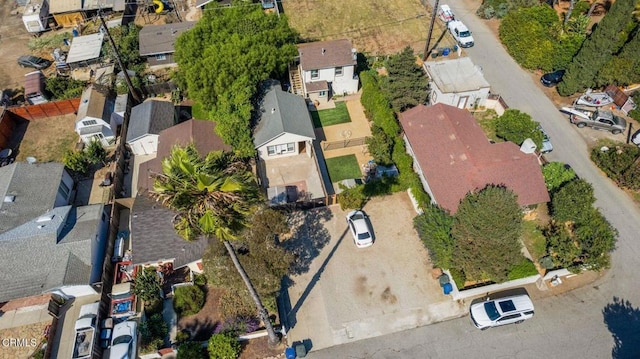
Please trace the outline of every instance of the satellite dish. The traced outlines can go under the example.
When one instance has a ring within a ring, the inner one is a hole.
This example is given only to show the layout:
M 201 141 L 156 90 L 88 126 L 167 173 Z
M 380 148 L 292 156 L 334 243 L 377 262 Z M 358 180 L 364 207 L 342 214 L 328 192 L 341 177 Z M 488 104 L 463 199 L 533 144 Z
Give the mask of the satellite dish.
M 27 163 L 32 164 L 36 163 L 37 161 L 35 157 L 26 157 L 26 159 Z

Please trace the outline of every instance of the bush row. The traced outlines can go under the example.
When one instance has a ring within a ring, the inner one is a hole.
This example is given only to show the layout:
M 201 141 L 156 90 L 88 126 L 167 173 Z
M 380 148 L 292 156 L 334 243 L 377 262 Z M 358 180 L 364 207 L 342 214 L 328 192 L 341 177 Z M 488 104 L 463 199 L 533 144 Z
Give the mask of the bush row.
M 628 188 L 636 191 L 640 190 L 640 167 L 637 162 L 640 155 L 640 148 L 634 145 L 618 145 L 613 148 L 609 148 L 603 151 L 601 146 L 591 150 L 591 160 L 614 181 L 620 186 Z

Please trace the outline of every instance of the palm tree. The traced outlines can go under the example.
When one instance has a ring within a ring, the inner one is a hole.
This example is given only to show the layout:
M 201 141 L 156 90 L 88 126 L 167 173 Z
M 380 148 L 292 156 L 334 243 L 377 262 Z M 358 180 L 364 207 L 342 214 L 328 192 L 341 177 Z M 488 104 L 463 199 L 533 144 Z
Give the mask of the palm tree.
M 162 163 L 163 174 L 154 174 L 154 186 L 150 196 L 178 213 L 174 225 L 178 234 L 186 240 L 194 240 L 202 236 L 213 236 L 222 241 L 256 305 L 260 319 L 265 323 L 271 345 L 276 345 L 279 340 L 269 319 L 267 311 L 264 307 L 258 294 L 241 264 L 230 241 L 234 240 L 239 232 L 247 226 L 247 217 L 261 202 L 260 192 L 248 165 L 229 152 L 211 152 L 204 158 L 200 156 L 195 147 L 191 144 L 183 148 L 177 146 L 172 149 L 169 157 L 165 158 Z

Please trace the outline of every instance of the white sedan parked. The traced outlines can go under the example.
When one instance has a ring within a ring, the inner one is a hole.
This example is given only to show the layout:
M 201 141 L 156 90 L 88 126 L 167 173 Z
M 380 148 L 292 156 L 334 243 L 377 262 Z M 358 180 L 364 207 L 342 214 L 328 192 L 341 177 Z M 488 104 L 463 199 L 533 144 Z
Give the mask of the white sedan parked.
M 110 354 L 110 359 L 132 359 L 137 358 L 136 354 L 137 348 L 136 342 L 137 334 L 137 323 L 132 321 L 125 321 L 115 325 L 113 330 Z
M 366 214 L 362 211 L 356 210 L 347 214 L 346 218 L 349 228 L 354 240 L 355 245 L 359 248 L 367 247 L 373 245 L 373 235 Z

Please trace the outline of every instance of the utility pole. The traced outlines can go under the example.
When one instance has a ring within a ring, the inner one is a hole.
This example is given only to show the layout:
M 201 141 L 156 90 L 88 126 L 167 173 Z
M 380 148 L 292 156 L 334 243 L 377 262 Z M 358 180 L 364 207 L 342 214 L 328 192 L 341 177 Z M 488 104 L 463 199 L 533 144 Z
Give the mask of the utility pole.
M 126 83 L 133 98 L 139 104 L 141 101 L 140 97 L 137 91 L 134 87 L 132 83 L 126 68 L 121 59 L 120 54 L 114 41 L 110 34 L 109 30 L 102 16 L 100 8 L 98 11 L 98 15 L 100 19 L 102 25 L 114 52 L 118 63 L 123 72 Z
M 426 41 L 425 48 L 423 54 L 423 61 L 426 61 L 429 55 L 430 45 L 432 35 L 438 7 L 439 7 L 439 0 L 435 0 L 435 3 L 433 8 L 432 15 L 430 20 L 430 24 L 428 34 Z

